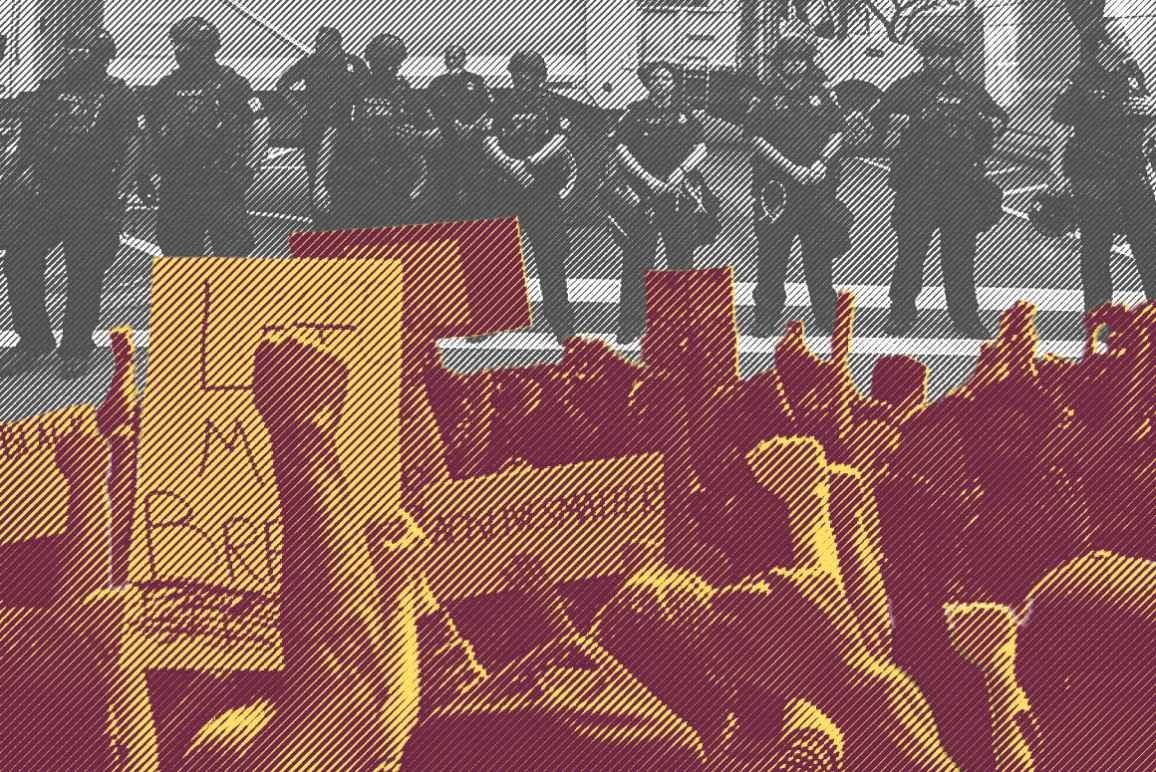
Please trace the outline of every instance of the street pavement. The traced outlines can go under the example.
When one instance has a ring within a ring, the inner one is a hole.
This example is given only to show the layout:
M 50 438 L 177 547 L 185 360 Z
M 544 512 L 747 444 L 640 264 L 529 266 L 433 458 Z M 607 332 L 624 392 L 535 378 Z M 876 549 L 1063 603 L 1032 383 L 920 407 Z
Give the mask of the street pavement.
M 937 247 L 934 242 L 925 269 L 920 321 L 908 337 L 892 338 L 882 333 L 888 305 L 888 285 L 894 262 L 895 242 L 889 221 L 891 194 L 886 185 L 887 164 L 877 159 L 850 159 L 845 165 L 841 195 L 855 213 L 854 247 L 835 267 L 836 288 L 853 291 L 857 297 L 852 359 L 853 376 L 864 392 L 869 388 L 871 368 L 878 355 L 913 354 L 929 366 L 929 392 L 933 399 L 967 379 L 981 343 L 956 337 L 946 314 Z M 1042 352 L 1077 358 L 1083 350 L 1082 310 L 1076 238 L 1043 239 L 1031 227 L 1024 214 L 1032 194 L 1047 184 L 1046 173 L 997 156 L 988 163 L 989 174 L 1005 188 L 1004 218 L 980 239 L 977 275 L 982 318 L 995 330 L 999 313 L 1021 298 L 1037 304 Z M 752 323 L 751 293 L 755 276 L 754 242 L 750 224 L 749 177 L 743 153 L 736 146 L 715 147 L 705 175 L 723 202 L 724 229 L 717 242 L 697 253 L 696 267 L 731 266 L 734 271 L 742 369 L 746 375 L 772 367 L 776 338 L 755 339 L 746 334 Z M 121 251 L 106 280 L 101 329 L 127 324 L 136 332 L 140 384 L 147 389 L 151 264 L 155 253 L 155 213 L 149 207 L 133 206 L 127 216 Z M 614 342 L 620 260 L 602 224 L 586 223 L 571 228 L 574 251 L 569 265 L 570 297 L 576 304 L 579 332 Z M 309 227 L 305 174 L 298 150 L 283 148 L 270 151 L 268 162 L 251 191 L 249 205 L 258 239 L 257 257 L 288 257 L 287 235 Z M 469 372 L 483 367 L 509 367 L 557 361 L 561 353 L 542 320 L 531 248 L 525 254 L 535 321 L 529 329 L 503 333 L 481 341 L 443 340 L 443 358 L 449 366 Z M 113 370 L 106 334 L 97 333 L 103 347 L 89 376 L 74 382 L 58 381 L 54 364 L 0 384 L 0 420 L 8 421 L 70 404 L 100 401 Z M 1116 245 L 1112 257 L 1117 299 L 1132 303 L 1142 300 L 1138 276 L 1126 245 Z M 789 273 L 787 319 L 812 320 L 798 254 L 794 256 Z M 49 258 L 49 312 L 58 325 L 63 312 L 64 280 L 61 256 L 57 252 Z M 0 302 L 0 346 L 15 345 L 7 304 Z M 813 351 L 827 353 L 830 341 L 809 336 Z M 638 343 L 622 350 L 627 357 L 638 358 Z

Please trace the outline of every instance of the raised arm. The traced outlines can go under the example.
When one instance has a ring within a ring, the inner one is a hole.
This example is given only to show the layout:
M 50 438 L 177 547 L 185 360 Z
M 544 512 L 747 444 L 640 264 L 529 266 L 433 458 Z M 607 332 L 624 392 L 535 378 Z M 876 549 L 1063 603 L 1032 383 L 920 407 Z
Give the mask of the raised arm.
M 384 513 L 394 526 L 389 544 L 379 544 L 381 574 L 375 574 L 364 529 L 379 513 L 355 511 L 351 505 L 336 438 L 350 374 L 340 359 L 300 336 L 262 341 L 255 356 L 252 396 L 269 434 L 283 523 L 282 630 L 286 687 L 276 706 L 265 699 L 226 714 L 204 726 L 184 759 L 184 769 L 240 767 L 271 770 L 325 768 L 360 769 L 396 763 L 417 717 L 419 699 L 416 603 L 423 535 L 402 512 Z

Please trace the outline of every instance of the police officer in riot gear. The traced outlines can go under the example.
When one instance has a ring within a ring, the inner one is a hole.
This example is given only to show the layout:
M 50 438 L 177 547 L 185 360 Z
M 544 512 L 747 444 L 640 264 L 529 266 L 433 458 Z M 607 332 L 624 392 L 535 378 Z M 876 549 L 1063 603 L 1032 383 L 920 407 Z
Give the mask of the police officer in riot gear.
M 562 344 L 575 332 L 574 315 L 567 293 L 566 265 L 571 249 L 560 194 L 567 185 L 569 156 L 566 148 L 570 122 L 560 111 L 555 98 L 545 87 L 547 72 L 545 60 L 537 52 L 523 51 L 512 55 L 508 66 L 514 89 L 494 104 L 484 126 L 484 153 L 499 175 L 504 213 L 516 215 L 522 232 L 530 242 L 542 291 L 544 313 L 555 338 Z
M 1144 151 L 1145 133 L 1156 121 L 1156 101 L 1145 89 L 1119 32 L 1109 24 L 1097 21 L 1081 33 L 1081 59 L 1053 103 L 1052 118 L 1065 127 L 1065 141 L 1057 145 L 1052 168 L 1060 191 L 1073 193 L 1081 241 L 1080 266 L 1086 311 L 1112 300 L 1110 251 L 1115 233 L 1126 234 L 1148 300 L 1156 299 L 1156 203 Z
M 839 173 L 837 161 L 842 145 L 844 123 L 839 107 L 816 66 L 814 45 L 800 36 L 782 37 L 771 54 L 773 70 L 759 94 L 751 99 L 743 129 L 751 145 L 754 225 L 758 247 L 757 285 L 755 291 L 755 336 L 772 335 L 786 304 L 785 280 L 793 241 L 797 235 L 801 241 L 803 265 L 817 328 L 824 331 L 834 328 L 836 300 L 832 274 L 834 260 L 850 248 L 848 213 L 836 196 Z
M 341 31 L 331 27 L 320 27 L 316 34 L 313 53 L 300 59 L 284 72 L 277 83 L 277 90 L 287 96 L 293 95 L 293 86 L 303 84 L 303 113 L 301 133 L 303 155 L 312 201 L 316 184 L 317 159 L 327 120 L 336 104 L 349 99 L 349 95 L 368 74 L 368 69 L 363 60 L 343 50 Z
M 428 88 L 431 106 L 445 141 L 443 148 L 432 160 L 433 183 L 439 202 L 439 216 L 449 219 L 467 217 L 478 208 L 474 203 L 464 199 L 463 180 L 479 172 L 481 147 L 481 130 L 492 98 L 483 77 L 467 70 L 467 53 L 463 46 L 453 45 L 445 50 L 446 72 L 435 77 Z
M 230 68 L 215 61 L 221 38 L 215 25 L 200 17 L 188 17 L 175 23 L 168 31 L 178 66 L 155 85 L 146 112 L 146 120 L 158 188 L 157 239 L 164 255 L 189 256 L 206 254 L 206 235 L 215 255 L 249 255 L 255 245 L 246 210 L 246 193 L 264 159 L 270 131 L 260 100 L 254 94 L 248 81 Z
M 17 375 L 33 369 L 56 345 L 45 306 L 45 265 L 48 252 L 62 243 L 67 275 L 67 299 L 59 352 L 61 376 L 70 379 L 86 375 L 94 348 L 92 334 L 99 321 L 103 276 L 116 257 L 125 205 L 138 169 L 140 109 L 126 83 L 107 74 L 108 63 L 117 55 L 114 41 L 106 30 L 86 26 L 63 36 L 63 66 L 58 75 L 44 82 L 34 94 L 23 115 L 15 165 L 27 183 L 27 196 L 13 215 L 14 229 L 3 261 L 14 328 L 20 339 L 18 345 L 0 357 L 0 375 Z
M 694 222 L 680 203 L 685 197 L 684 185 L 690 177 L 702 177 L 697 170 L 708 154 L 701 122 L 679 104 L 676 93 L 676 78 L 673 69 L 665 63 L 650 63 L 640 68 L 639 77 L 650 93 L 648 98 L 632 103 L 621 116 L 611 136 L 619 168 L 624 173 L 628 188 L 624 192 L 633 194 L 629 214 L 622 223 L 611 218 L 611 232 L 622 248 L 623 260 L 617 340 L 624 344 L 639 338 L 645 329 L 644 276 L 655 263 L 660 234 L 669 268 L 675 270 L 691 270 L 696 244 Z
M 364 55 L 371 72 L 346 99 L 336 105 L 328 121 L 319 158 L 316 204 L 319 211 L 328 212 L 335 227 L 379 227 L 417 222 L 424 218 L 431 198 L 426 155 L 438 148 L 441 141 L 434 117 L 423 99 L 398 72 L 407 55 L 405 43 L 394 35 L 380 34 L 369 41 Z
M 982 87 L 966 82 L 957 71 L 963 54 L 963 40 L 946 30 L 931 30 L 918 41 L 924 68 L 895 82 L 885 93 L 879 107 L 880 121 L 887 131 L 886 146 L 894 152 L 889 182 L 895 191 L 892 221 L 897 236 L 898 254 L 890 292 L 891 308 L 886 330 L 891 335 L 905 335 L 917 320 L 916 300 L 922 286 L 923 267 L 933 231 L 939 230 L 946 299 L 949 315 L 957 332 L 971 338 L 987 338 L 991 334 L 979 317 L 975 283 L 975 263 L 978 233 L 990 226 L 991 185 L 984 175 L 984 164 L 994 139 L 1006 130 L 1008 116 Z

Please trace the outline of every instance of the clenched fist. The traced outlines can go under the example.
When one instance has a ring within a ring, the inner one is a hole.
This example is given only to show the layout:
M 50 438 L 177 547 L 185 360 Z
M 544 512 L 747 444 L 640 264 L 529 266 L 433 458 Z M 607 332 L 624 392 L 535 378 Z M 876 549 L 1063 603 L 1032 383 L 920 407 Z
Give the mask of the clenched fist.
M 346 395 L 349 376 L 348 368 L 337 356 L 302 336 L 273 336 L 261 342 L 255 354 L 252 392 L 255 406 L 265 423 L 275 447 L 286 440 L 295 441 L 310 437 L 332 439 L 339 423 Z

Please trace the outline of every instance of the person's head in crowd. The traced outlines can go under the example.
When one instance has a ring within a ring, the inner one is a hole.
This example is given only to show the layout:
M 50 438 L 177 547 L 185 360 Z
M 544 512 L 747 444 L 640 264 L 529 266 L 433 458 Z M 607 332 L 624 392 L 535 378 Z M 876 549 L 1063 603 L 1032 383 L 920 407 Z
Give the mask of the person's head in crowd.
M 788 84 L 796 83 L 812 72 L 815 67 L 816 47 L 811 41 L 801 35 L 784 35 L 776 44 L 770 55 L 770 60 L 775 72 Z
M 1019 628 L 1015 664 L 1016 676 L 1027 695 L 1039 732 L 1036 760 L 1040 769 L 1100 770 L 1149 768 L 1152 748 L 1152 709 L 1156 698 L 1156 561 L 1099 551 L 1068 562 L 1051 571 L 1037 583 L 1027 597 Z
M 867 655 L 854 613 L 844 599 L 834 577 L 815 569 L 774 569 L 738 583 L 717 588 L 694 572 L 657 566 L 644 569 L 630 579 L 597 616 L 591 634 L 677 713 L 698 730 L 708 745 L 719 738 L 730 702 L 738 695 L 764 694 L 768 705 L 791 696 L 837 705 L 853 671 Z
M 670 107 L 674 101 L 678 82 L 677 75 L 673 67 L 668 62 L 650 62 L 641 66 L 638 70 L 638 77 L 648 92 L 651 100 L 655 105 L 665 108 Z
M 835 695 L 846 686 L 845 665 L 863 654 L 864 650 L 857 622 L 834 578 L 819 569 L 773 569 L 720 590 L 712 599 L 712 624 L 703 644 L 710 656 L 708 665 L 715 679 L 733 687 L 746 686 L 781 695 L 793 693 L 811 700 Z M 769 645 L 768 631 L 773 631 L 774 646 Z
M 375 36 L 368 44 L 365 53 L 365 58 L 372 72 L 375 76 L 387 78 L 396 77 L 402 64 L 408 56 L 407 48 L 403 40 L 395 35 L 383 33 Z
M 446 71 L 451 74 L 459 74 L 465 71 L 467 63 L 467 51 L 462 45 L 454 44 L 447 47 L 444 53 L 444 59 Z
M 207 66 L 213 63 L 221 46 L 220 32 L 213 23 L 202 17 L 190 16 L 179 21 L 170 28 L 169 34 L 174 50 L 174 56 L 181 69 L 194 69 Z
M 923 65 L 925 69 L 940 76 L 953 75 L 957 73 L 964 53 L 964 43 L 961 37 L 952 31 L 940 28 L 934 28 L 921 35 L 917 42 L 917 47 L 923 61 Z
M 508 66 L 515 90 L 532 92 L 544 88 L 547 76 L 547 66 L 544 58 L 537 52 L 524 50 L 516 53 L 510 59 Z
M 738 579 L 755 575 L 775 565 L 784 565 L 792 562 L 792 548 L 789 525 L 790 520 L 788 507 L 778 498 L 764 490 L 752 477 L 747 463 L 730 465 L 730 476 L 715 478 L 708 492 L 699 499 L 698 517 L 701 525 L 701 538 L 724 553 L 730 564 L 733 578 Z
M 576 407 L 588 417 L 607 429 L 618 430 L 625 436 L 635 427 L 622 423 L 628 420 L 629 402 L 642 375 L 642 370 L 624 359 L 602 342 L 574 337 L 567 342 L 562 365 L 567 371 L 572 387 L 570 395 Z
M 1131 47 L 1125 32 L 1118 24 L 1098 19 L 1080 32 L 1080 47 L 1083 58 L 1088 61 L 1093 61 L 1106 70 L 1113 71 L 1123 67 L 1131 58 Z
M 690 571 L 654 566 L 636 573 L 597 614 L 591 634 L 677 714 L 693 726 L 708 745 L 721 733 L 726 721 L 727 693 L 711 681 L 701 647 L 712 616 L 711 601 L 717 590 L 700 576 Z
M 108 64 L 116 57 L 117 51 L 114 39 L 108 31 L 102 28 L 93 26 L 85 26 L 62 36 L 61 44 L 63 56 L 63 69 L 65 76 L 71 79 L 96 79 L 104 76 L 107 71 Z
M 343 54 L 341 31 L 333 27 L 323 26 L 317 30 L 314 43 L 314 50 L 319 57 L 328 61 L 337 61 Z

